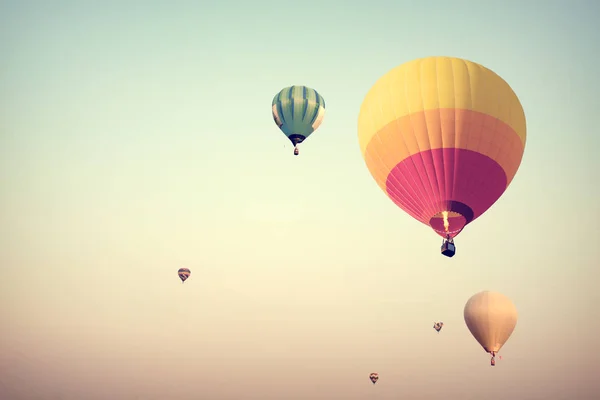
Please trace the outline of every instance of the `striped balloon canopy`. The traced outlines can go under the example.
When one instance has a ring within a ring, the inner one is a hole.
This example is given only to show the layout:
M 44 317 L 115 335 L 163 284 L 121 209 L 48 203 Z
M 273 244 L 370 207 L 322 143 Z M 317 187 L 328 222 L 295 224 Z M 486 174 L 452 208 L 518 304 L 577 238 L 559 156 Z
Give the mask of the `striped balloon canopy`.
M 182 282 L 183 283 L 188 279 L 191 273 L 191 271 L 187 268 L 180 268 L 178 271 L 178 275 Z
M 374 372 L 369 375 L 369 378 L 373 384 L 376 384 L 377 380 L 378 382 L 379 377 L 378 373 Z
M 514 177 L 522 160 L 526 139 L 526 124 L 524 112 L 518 98 L 508 84 L 494 72 L 474 62 L 452 57 L 428 57 L 409 62 L 393 69 L 379 79 L 367 94 L 361 107 L 358 122 L 359 143 L 366 164 L 375 181 L 394 203 L 414 218 L 429 226 L 442 237 L 454 237 L 492 206 L 504 192 Z
M 298 155 L 297 145 L 301 143 L 313 133 L 321 124 L 323 120 L 325 112 L 325 102 L 322 96 L 315 90 L 305 86 L 291 86 L 283 89 L 275 96 L 272 102 L 272 113 L 275 123 L 294 145 L 294 154 Z

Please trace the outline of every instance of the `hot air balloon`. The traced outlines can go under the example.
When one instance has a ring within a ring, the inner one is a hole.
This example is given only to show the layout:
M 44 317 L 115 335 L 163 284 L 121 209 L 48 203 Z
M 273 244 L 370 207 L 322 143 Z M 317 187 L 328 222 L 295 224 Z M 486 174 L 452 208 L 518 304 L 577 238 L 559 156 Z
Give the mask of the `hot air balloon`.
M 435 324 L 434 322 L 433 328 L 439 333 L 442 328 L 444 324 L 443 322 L 436 322 Z
M 374 385 L 378 380 L 379 378 L 378 373 L 371 373 L 369 376 L 369 378 Z
M 282 89 L 274 98 L 272 104 L 272 113 L 274 121 L 277 125 L 294 145 L 294 154 L 298 156 L 299 152 L 297 145 L 301 143 L 313 133 L 321 124 L 323 120 L 325 112 L 325 102 L 323 98 L 316 90 L 303 86 L 293 86 Z
M 517 310 L 511 301 L 507 297 L 500 293 L 488 291 L 483 291 L 472 296 L 467 302 L 464 309 L 464 318 L 467 326 L 471 333 L 483 348 L 487 352 L 491 354 L 491 365 L 495 366 L 495 356 L 512 334 L 517 322 Z
M 358 135 L 360 147 L 367 166 L 374 179 L 392 201 L 415 219 L 429 226 L 443 238 L 442 254 L 451 257 L 455 254 L 454 238 L 470 223 L 479 217 L 499 199 L 514 177 L 521 162 L 526 141 L 526 124 L 524 112 L 518 98 L 508 84 L 494 72 L 474 62 L 452 57 L 429 57 L 412 61 L 394 68 L 377 81 L 367 94 L 361 107 L 358 120 Z
M 188 279 L 191 273 L 191 271 L 187 268 L 180 268 L 178 271 L 178 275 L 182 282 L 183 283 Z

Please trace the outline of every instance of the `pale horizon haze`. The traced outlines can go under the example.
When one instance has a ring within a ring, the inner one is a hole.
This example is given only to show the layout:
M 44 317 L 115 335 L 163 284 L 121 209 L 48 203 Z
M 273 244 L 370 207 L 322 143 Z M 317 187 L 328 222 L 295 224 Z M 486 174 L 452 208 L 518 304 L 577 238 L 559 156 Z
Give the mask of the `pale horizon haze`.
M 23 1 L 0 1 L 0 399 L 5 400 L 188 400 L 330 400 L 387 399 L 592 400 L 600 395 L 600 346 L 599 341 L 600 191 L 599 126 L 600 2 L 590 1 L 263 1 Z M 521 167 L 503 197 L 456 238 L 457 255 L 450 259 L 440 255 L 440 237 L 397 207 L 376 185 L 361 156 L 357 135 L 358 110 L 368 90 L 384 73 L 403 63 L 426 56 L 459 56 L 490 68 L 510 84 L 523 105 L 527 121 L 527 142 Z M 470 296 L 485 289 L 508 295 L 518 309 L 519 321 L 495 369 L 464 323 L 463 308 Z M 316 89 L 326 100 L 326 115 L 320 128 L 300 146 L 299 158 L 271 117 L 271 100 L 280 89 L 301 84 Z M 180 266 L 193 272 L 183 285 L 176 275 Z M 438 335 L 431 326 L 440 319 L 445 325 Z M 375 386 L 367 378 L 372 371 L 381 375 Z

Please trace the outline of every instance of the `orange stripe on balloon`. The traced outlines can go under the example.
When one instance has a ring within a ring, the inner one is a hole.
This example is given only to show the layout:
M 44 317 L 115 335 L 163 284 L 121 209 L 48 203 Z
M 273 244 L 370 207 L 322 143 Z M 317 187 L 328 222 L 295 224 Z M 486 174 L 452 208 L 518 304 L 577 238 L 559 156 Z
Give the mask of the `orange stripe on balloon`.
M 427 150 L 442 148 L 456 148 L 474 151 L 489 157 L 500 165 L 506 174 L 508 186 L 516 173 L 524 153 L 524 143 L 514 129 L 500 120 L 479 112 L 461 109 L 435 109 L 409 114 L 386 125 L 373 136 L 367 145 L 364 156 L 368 168 L 380 187 L 385 191 L 387 178 L 389 174 L 396 165 L 411 156 Z

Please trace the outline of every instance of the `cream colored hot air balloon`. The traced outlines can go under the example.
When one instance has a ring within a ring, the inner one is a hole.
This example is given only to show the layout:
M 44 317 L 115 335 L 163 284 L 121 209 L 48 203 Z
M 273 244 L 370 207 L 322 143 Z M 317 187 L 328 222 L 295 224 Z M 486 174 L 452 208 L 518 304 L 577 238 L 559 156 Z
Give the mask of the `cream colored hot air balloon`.
M 491 365 L 495 366 L 495 355 L 502 347 L 511 335 L 516 325 L 518 316 L 516 308 L 509 298 L 500 293 L 488 291 L 483 291 L 472 296 L 467 302 L 464 309 L 464 317 L 466 325 L 474 337 L 484 349 L 484 350 L 492 355 L 491 361 Z

